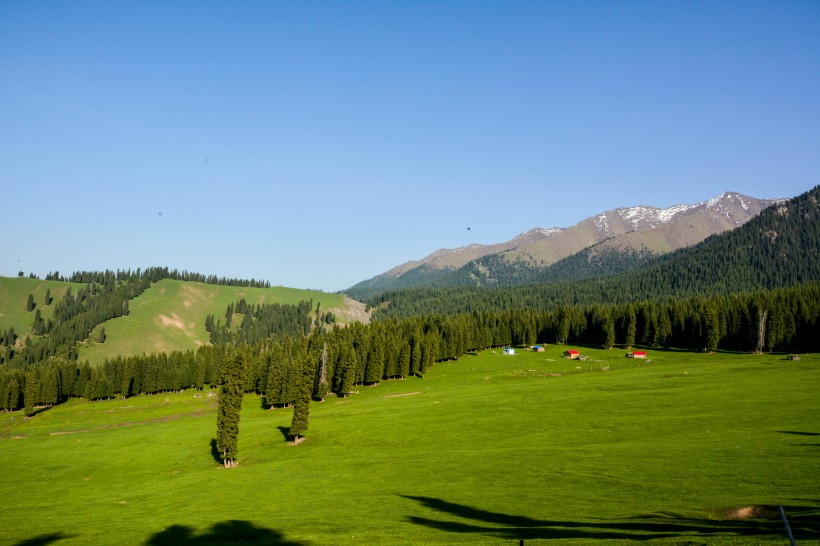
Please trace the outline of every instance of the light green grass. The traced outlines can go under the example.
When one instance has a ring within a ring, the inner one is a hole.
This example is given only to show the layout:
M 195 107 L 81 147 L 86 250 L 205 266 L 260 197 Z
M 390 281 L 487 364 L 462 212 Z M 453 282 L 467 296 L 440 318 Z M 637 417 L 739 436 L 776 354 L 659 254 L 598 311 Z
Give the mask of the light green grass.
M 154 284 L 129 304 L 129 315 L 108 321 L 96 327 L 88 340 L 78 346 L 79 358 L 95 365 L 104 362 L 106 358 L 163 352 L 194 350 L 202 344 L 209 343 L 209 336 L 204 326 L 206 315 L 211 314 L 223 321 L 227 306 L 243 298 L 252 304 L 273 303 L 294 305 L 303 300 L 313 300 L 314 309 L 320 302 L 322 314 L 330 310 L 343 316 L 348 307 L 343 295 L 283 287 L 259 288 L 226 286 L 164 279 Z M 0 331 L 13 328 L 19 337 L 24 339 L 30 332 L 36 311 L 26 312 L 28 294 L 32 294 L 45 321 L 52 317 L 55 304 L 70 286 L 75 291 L 86 285 L 36 279 L 0 277 Z M 105 328 L 107 339 L 104 344 L 96 343 L 101 327 Z M 44 305 L 45 293 L 49 288 L 53 301 L 49 307 Z
M 222 540 L 277 544 L 477 544 L 576 544 L 645 541 L 651 544 L 787 544 L 778 519 L 726 521 L 727 509 L 752 505 L 785 505 L 800 544 L 820 544 L 820 418 L 820 356 L 807 354 L 797 363 L 774 355 L 708 354 L 650 351 L 651 364 L 623 358 L 623 352 L 586 350 L 591 360 L 578 363 L 560 359 L 563 348 L 548 345 L 547 352 L 504 356 L 488 352 L 437 365 L 426 376 L 361 388 L 355 396 L 312 404 L 307 442 L 289 447 L 278 427 L 289 427 L 292 410 L 263 410 L 259 398 L 246 395 L 240 427 L 240 468 L 225 470 L 214 461 L 209 444 L 215 433 L 215 398 L 191 391 L 93 403 L 72 401 L 23 421 L 18 413 L 0 415 L 0 499 L 1 543 L 38 539 L 60 544 L 188 544 Z
M 212 314 L 224 323 L 226 307 L 244 297 L 249 304 L 275 303 L 284 304 L 295 304 L 300 301 L 313 299 L 314 310 L 317 303 L 321 302 L 323 309 L 342 306 L 342 295 L 281 287 L 263 288 L 235 287 L 165 279 L 154 284 L 129 304 L 129 314 L 106 322 L 95 329 L 90 340 L 97 340 L 100 327 L 105 327 L 107 339 L 104 345 L 92 342 L 80 347 L 79 358 L 98 365 L 107 358 L 164 352 L 194 350 L 201 345 L 209 343 L 209 336 L 204 326 L 206 315 Z
M 37 308 L 41 310 L 42 319 L 47 320 L 52 317 L 55 304 L 61 299 L 70 286 L 74 291 L 85 285 L 55 281 L 48 281 L 39 279 L 0 277 L 0 331 L 13 328 L 19 337 L 23 338 L 30 333 Z M 36 307 L 30 312 L 26 311 L 26 305 L 29 294 L 32 294 Z M 45 305 L 45 295 L 47 290 L 50 290 L 50 295 L 53 301 L 50 306 Z

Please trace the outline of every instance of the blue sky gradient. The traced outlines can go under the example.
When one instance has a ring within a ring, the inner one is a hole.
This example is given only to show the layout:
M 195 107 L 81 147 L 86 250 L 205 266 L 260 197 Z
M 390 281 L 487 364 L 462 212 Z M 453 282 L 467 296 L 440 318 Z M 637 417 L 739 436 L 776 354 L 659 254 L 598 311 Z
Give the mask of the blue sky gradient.
M 660 207 L 702 201 L 728 190 L 758 197 L 792 197 L 817 185 L 820 168 L 820 2 L 734 2 L 44 2 L 0 1 L 0 183 L 2 194 L 0 275 L 163 266 L 219 276 L 264 279 L 276 285 L 337 291 L 442 247 L 505 241 L 533 227 L 566 227 L 603 210 L 640 204 Z

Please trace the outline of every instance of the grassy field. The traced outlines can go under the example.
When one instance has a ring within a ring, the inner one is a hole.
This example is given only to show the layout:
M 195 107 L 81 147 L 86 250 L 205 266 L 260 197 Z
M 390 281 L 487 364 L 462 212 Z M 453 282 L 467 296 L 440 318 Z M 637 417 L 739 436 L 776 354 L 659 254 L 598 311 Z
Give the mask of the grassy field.
M 623 358 L 623 351 L 585 350 L 591 359 L 577 364 L 559 358 L 564 347 L 547 346 L 547 352 L 503 356 L 490 351 L 435 366 L 427 376 L 360 388 L 355 396 L 312 404 L 309 438 L 299 446 L 287 446 L 283 432 L 290 423 L 292 410 L 263 410 L 259 398 L 246 395 L 240 427 L 240 468 L 225 470 L 216 463 L 209 444 L 215 435 L 215 397 L 192 391 L 90 403 L 74 400 L 24 421 L 19 413 L 1 415 L 0 432 L 0 541 L 4 544 L 185 544 L 238 543 L 306 545 L 343 544 L 519 544 L 613 544 L 643 541 L 652 544 L 788 544 L 781 522 L 770 507 L 784 506 L 799 545 L 820 543 L 820 355 L 804 355 L 800 362 L 785 361 L 782 355 L 704 354 L 650 350 L 651 363 Z M 732 519 L 755 511 L 768 518 Z
M 248 303 L 259 304 L 266 303 L 295 304 L 303 300 L 313 300 L 314 309 L 321 302 L 321 312 L 333 311 L 341 324 L 353 318 L 353 303 L 346 301 L 343 295 L 282 287 L 260 288 L 226 286 L 166 279 L 155 283 L 129 304 L 129 315 L 111 320 L 95 328 L 88 341 L 78 347 L 80 360 L 87 360 L 93 365 L 100 364 L 107 358 L 164 352 L 193 350 L 210 340 L 204 325 L 206 316 L 210 314 L 223 321 L 227 306 L 243 297 Z M 76 291 L 85 285 L 35 279 L 0 277 L 0 332 L 12 327 L 20 338 L 25 338 L 30 332 L 36 311 L 26 312 L 28 294 L 33 294 L 34 300 L 45 320 L 52 318 L 55 305 L 69 287 Z M 105 328 L 107 339 L 104 344 L 95 343 L 101 327 Z M 53 300 L 50 306 L 44 306 L 45 293 L 48 289 Z M 361 313 L 354 318 L 366 320 Z
M 259 304 L 265 303 L 296 304 L 300 301 L 313 299 L 314 308 L 320 302 L 323 309 L 344 307 L 342 295 L 280 287 L 265 288 L 235 287 L 164 279 L 154 284 L 129 304 L 129 316 L 114 319 L 104 323 L 107 339 L 104 344 L 91 343 L 80 348 L 79 358 L 97 364 L 119 355 L 195 350 L 198 346 L 210 342 L 204 325 L 206 316 L 212 314 L 224 323 L 226 307 L 244 297 L 248 303 Z M 98 326 L 92 334 L 91 339 L 97 339 Z
M 13 328 L 18 335 L 24 338 L 30 331 L 35 317 L 36 309 L 40 309 L 43 319 L 47 320 L 52 317 L 55 303 L 61 299 L 69 287 L 76 290 L 84 285 L 53 281 L 48 281 L 39 279 L 0 277 L 0 330 Z M 28 294 L 32 294 L 36 307 L 31 311 L 26 311 Z M 50 295 L 53 300 L 50 306 L 45 306 L 45 297 L 47 290 L 50 290 Z

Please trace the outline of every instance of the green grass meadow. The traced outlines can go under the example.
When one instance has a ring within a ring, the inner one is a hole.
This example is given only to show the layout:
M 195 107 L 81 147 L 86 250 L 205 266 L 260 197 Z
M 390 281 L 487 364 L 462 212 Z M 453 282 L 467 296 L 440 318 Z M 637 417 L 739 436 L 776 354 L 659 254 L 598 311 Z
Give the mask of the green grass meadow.
M 20 278 L 0 277 L 0 331 L 12 327 L 18 335 L 24 338 L 31 330 L 37 308 L 45 321 L 52 317 L 56 302 L 62 298 L 69 287 L 76 291 L 84 285 L 57 281 L 49 281 L 24 277 Z M 29 312 L 25 309 L 29 293 L 34 297 L 35 309 Z M 49 306 L 45 306 L 45 295 L 48 290 L 53 301 Z
M 211 441 L 215 436 L 216 397 L 206 392 L 189 391 L 91 403 L 75 400 L 23 420 L 20 412 L 0 414 L 0 541 L 4 544 L 186 544 L 241 543 L 301 545 L 384 544 L 567 544 L 646 542 L 652 544 L 789 544 L 779 517 L 770 507 L 784 506 L 798 545 L 820 543 L 820 355 L 805 355 L 796 363 L 780 355 L 712 354 L 649 350 L 651 363 L 623 358 L 623 351 L 586 350 L 590 360 L 572 363 L 561 358 L 564 347 L 548 346 L 545 353 L 520 352 L 513 357 L 490 351 L 435 365 L 426 377 L 383 382 L 344 399 L 331 398 L 312 405 L 307 441 L 297 446 L 287 445 L 284 434 L 293 414 L 291 409 L 264 410 L 258 397 L 246 395 L 240 426 L 240 468 L 224 469 L 213 459 Z M 731 519 L 754 510 L 764 518 Z
M 321 303 L 321 312 L 334 311 L 341 324 L 345 322 L 344 316 L 348 306 L 343 295 L 284 287 L 258 288 L 219 285 L 164 279 L 153 284 L 139 296 L 129 303 L 129 315 L 109 320 L 95 328 L 87 342 L 78 346 L 79 360 L 86 360 L 93 365 L 102 364 L 107 358 L 165 352 L 195 350 L 202 344 L 209 343 L 209 335 L 205 328 L 205 319 L 209 313 L 224 323 L 227 306 L 243 297 L 250 304 L 274 303 L 294 305 L 304 300 L 313 300 L 314 310 L 317 303 Z M 56 304 L 70 287 L 75 291 L 84 288 L 83 284 L 25 278 L 0 277 L 0 331 L 12 327 L 22 340 L 30 334 L 36 311 L 39 308 L 45 321 L 51 318 Z M 33 294 L 36 310 L 26 311 L 28 294 Z M 101 327 L 105 328 L 107 340 L 104 344 L 96 343 Z M 47 289 L 53 300 L 49 307 L 44 304 Z
M 209 335 L 204 326 L 207 315 L 212 314 L 224 323 L 227 306 L 243 297 L 250 304 L 296 304 L 300 301 L 313 299 L 314 308 L 320 301 L 324 310 L 343 306 L 341 295 L 280 287 L 265 288 L 237 287 L 165 279 L 155 283 L 142 294 L 129 303 L 129 315 L 107 321 L 92 332 L 91 339 L 97 339 L 99 328 L 105 327 L 107 339 L 104 344 L 90 343 L 80 347 L 79 360 L 87 360 L 93 365 L 103 363 L 106 358 L 151 353 L 194 350 L 201 345 L 209 343 Z

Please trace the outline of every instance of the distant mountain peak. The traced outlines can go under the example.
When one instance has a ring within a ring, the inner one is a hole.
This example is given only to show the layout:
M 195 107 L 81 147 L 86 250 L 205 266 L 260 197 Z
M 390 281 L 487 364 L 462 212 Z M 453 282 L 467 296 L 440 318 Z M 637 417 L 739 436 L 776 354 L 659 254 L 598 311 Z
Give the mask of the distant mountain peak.
M 350 292 L 380 290 L 398 287 L 425 286 L 435 279 L 437 284 L 451 282 L 442 278 L 477 260 L 492 256 L 500 258 L 495 263 L 515 263 L 522 267 L 545 268 L 556 262 L 594 246 L 593 254 L 616 252 L 634 252 L 660 254 L 698 243 L 709 236 L 736 228 L 757 215 L 765 208 L 786 199 L 756 199 L 731 190 L 694 204 L 678 204 L 663 208 L 641 205 L 605 211 L 586 219 L 571 227 L 532 228 L 506 242 L 487 245 L 473 243 L 462 247 L 436 250 L 421 260 L 409 261 L 352 288 Z M 486 274 L 497 281 L 504 273 L 490 273 Z M 485 271 L 487 266 L 481 266 L 479 270 Z

